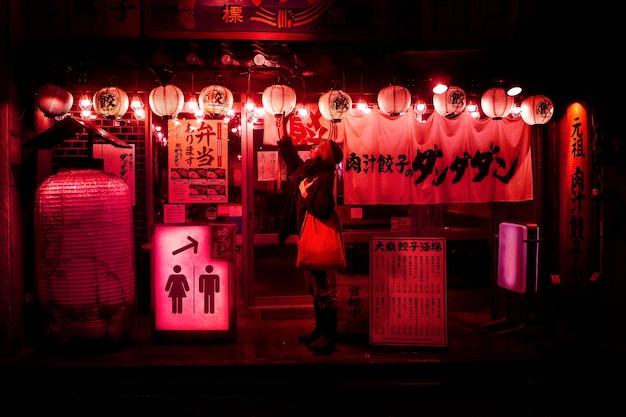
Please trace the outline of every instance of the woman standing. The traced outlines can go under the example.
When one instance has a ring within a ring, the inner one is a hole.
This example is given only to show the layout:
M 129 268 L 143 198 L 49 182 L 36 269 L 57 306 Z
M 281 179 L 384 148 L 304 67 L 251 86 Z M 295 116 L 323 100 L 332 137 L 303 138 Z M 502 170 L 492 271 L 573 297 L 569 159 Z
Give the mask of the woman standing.
M 310 159 L 305 161 L 299 155 L 290 137 L 285 135 L 277 142 L 281 156 L 286 164 L 289 179 L 287 203 L 281 221 L 279 232 L 279 243 L 283 244 L 289 235 L 294 234 L 299 235 L 306 211 L 323 222 L 328 220 L 336 207 L 334 188 L 336 165 L 343 160 L 343 151 L 333 140 L 322 139 L 319 146 L 314 146 L 310 152 Z M 312 270 L 304 269 L 304 275 L 307 288 L 313 299 L 315 326 L 312 331 L 299 336 L 299 341 L 315 352 L 333 352 L 336 348 L 338 313 L 336 270 Z M 315 241 L 300 243 L 315 245 Z

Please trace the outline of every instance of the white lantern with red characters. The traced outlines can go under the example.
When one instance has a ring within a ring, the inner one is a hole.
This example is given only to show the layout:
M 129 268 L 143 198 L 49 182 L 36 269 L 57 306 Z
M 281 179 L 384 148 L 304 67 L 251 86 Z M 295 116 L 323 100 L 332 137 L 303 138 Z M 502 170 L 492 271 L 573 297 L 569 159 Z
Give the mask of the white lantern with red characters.
M 553 102 L 547 97 L 543 95 L 534 95 L 523 100 L 521 104 L 521 116 L 524 121 L 525 122 L 530 125 L 540 125 L 545 124 L 552 118 L 554 111 Z
M 514 104 L 514 97 L 507 95 L 506 90 L 500 87 L 495 87 L 487 90 L 481 97 L 481 107 L 484 114 L 493 119 L 501 119 L 508 116 L 512 111 Z
M 433 95 L 433 107 L 437 113 L 447 118 L 454 118 L 463 113 L 467 103 L 466 93 L 461 88 L 454 86 L 450 86 L 445 92 Z

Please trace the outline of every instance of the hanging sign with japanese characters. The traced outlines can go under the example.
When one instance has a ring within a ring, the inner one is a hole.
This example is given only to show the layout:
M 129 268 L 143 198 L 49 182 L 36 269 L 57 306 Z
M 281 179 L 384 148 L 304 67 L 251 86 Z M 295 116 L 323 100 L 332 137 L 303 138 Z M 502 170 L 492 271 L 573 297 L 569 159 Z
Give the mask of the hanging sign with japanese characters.
M 435 204 L 444 203 L 524 201 L 533 199 L 531 148 L 530 143 L 530 127 L 520 119 L 491 119 L 475 120 L 465 112 L 454 119 L 448 119 L 434 112 L 425 122 L 419 122 L 410 112 L 398 117 L 391 117 L 372 111 L 368 116 L 358 118 L 350 116 L 340 122 L 345 131 L 343 171 L 344 175 L 344 202 L 349 205 L 398 204 Z
M 559 240 L 562 244 L 559 266 L 563 290 L 567 289 L 572 294 L 585 295 L 593 281 L 588 277 L 593 277 L 593 258 L 596 250 L 593 246 L 593 236 L 598 232 L 594 228 L 593 215 L 594 199 L 593 190 L 597 189 L 597 174 L 593 169 L 594 140 L 586 107 L 580 103 L 573 103 L 567 107 L 566 113 L 559 122 L 558 161 L 558 192 L 560 196 L 559 215 Z M 585 303 L 581 297 L 580 304 Z
M 446 242 L 444 238 L 371 238 L 370 245 L 370 341 L 371 345 L 426 346 L 447 346 L 446 269 Z
M 419 121 L 409 112 L 401 116 L 387 116 L 377 110 L 365 115 L 356 115 L 353 111 L 337 125 L 338 131 L 335 141 L 343 147 L 344 159 L 340 167 L 343 174 L 344 202 L 349 205 L 412 204 L 418 205 L 447 203 L 524 201 L 533 199 L 530 127 L 521 119 L 475 119 L 465 112 L 455 118 L 447 118 L 435 112 L 426 121 Z M 313 110 L 308 118 L 291 117 L 288 131 L 296 145 L 318 144 L 321 138 L 327 138 L 330 134 L 325 122 Z M 272 116 L 265 116 L 264 144 L 276 145 L 278 138 Z
M 104 163 L 104 171 L 112 173 L 124 181 L 129 188 L 131 199 L 131 203 L 134 207 L 136 202 L 135 191 L 135 144 L 130 144 L 131 148 L 122 148 L 116 147 L 110 144 L 93 144 L 93 157 L 99 159 L 103 159 Z
M 169 121 L 168 128 L 168 203 L 228 203 L 228 139 L 227 124 L 222 120 L 212 120 L 179 119 Z

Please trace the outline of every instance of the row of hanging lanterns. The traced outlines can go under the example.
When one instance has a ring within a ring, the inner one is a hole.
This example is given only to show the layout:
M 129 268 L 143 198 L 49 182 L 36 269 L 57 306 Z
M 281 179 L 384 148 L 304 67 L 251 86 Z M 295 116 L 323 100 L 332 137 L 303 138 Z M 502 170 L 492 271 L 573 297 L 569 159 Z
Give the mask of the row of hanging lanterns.
M 497 120 L 513 115 L 515 117 L 521 116 L 528 125 L 538 125 L 547 123 L 551 118 L 554 112 L 554 107 L 552 101 L 544 95 L 535 95 L 528 97 L 521 101 L 521 105 L 516 106 L 515 96 L 510 95 L 501 87 L 495 87 L 487 90 L 480 98 L 480 108 L 487 117 Z M 433 94 L 433 108 L 439 114 L 448 118 L 454 118 L 466 110 L 474 117 L 480 117 L 479 103 L 474 95 L 469 100 L 464 90 L 456 86 L 450 86 L 446 91 Z M 325 119 L 336 122 L 346 117 L 352 106 L 352 100 L 348 94 L 341 90 L 337 81 L 332 81 L 330 90 L 320 96 L 318 103 L 320 113 Z M 279 119 L 282 115 L 291 113 L 296 105 L 296 92 L 290 87 L 279 83 L 266 88 L 262 94 L 263 107 Z M 391 116 L 398 116 L 407 112 L 411 107 L 411 94 L 407 88 L 397 85 L 390 85 L 381 89 L 376 97 L 379 110 Z M 418 96 L 414 109 L 418 115 L 425 114 L 428 105 L 422 98 Z
M 514 96 L 508 94 L 503 87 L 493 87 L 484 92 L 480 98 L 480 108 L 487 117 L 497 120 L 510 116 L 516 117 L 520 116 L 528 125 L 538 125 L 547 123 L 553 117 L 554 109 L 552 101 L 544 95 L 535 95 L 527 97 L 518 106 Z M 433 108 L 439 114 L 448 118 L 454 118 L 466 111 L 476 118 L 481 116 L 476 95 L 467 96 L 462 88 L 455 86 L 449 86 L 445 91 L 433 94 Z M 391 116 L 396 116 L 406 113 L 411 107 L 411 96 L 408 90 L 404 87 L 396 85 L 391 85 L 381 89 L 378 94 L 377 99 L 378 106 L 381 111 Z M 418 95 L 414 108 L 417 115 L 423 115 L 428 108 L 422 97 Z
M 522 118 L 528 125 L 538 125 L 548 123 L 554 112 L 553 102 L 545 95 L 534 95 L 526 98 L 519 103 L 501 87 L 493 87 L 484 92 L 479 101 L 483 114 L 492 119 L 501 119 L 509 116 Z M 188 111 L 201 119 L 206 115 L 213 118 L 222 118 L 233 111 L 234 99 L 231 90 L 216 82 L 202 89 L 198 97 L 193 94 L 187 103 Z M 138 98 L 133 97 L 132 106 L 125 91 L 113 85 L 108 85 L 97 91 L 93 97 L 93 106 L 96 113 L 101 116 L 114 119 L 123 117 L 130 107 L 136 112 L 143 111 L 143 103 L 137 103 Z M 474 117 L 480 117 L 478 101 L 475 95 L 468 96 L 460 87 L 450 85 L 446 91 L 433 94 L 432 102 L 434 111 L 447 118 L 453 118 L 467 111 Z M 185 108 L 184 92 L 178 87 L 170 83 L 153 88 L 149 95 L 149 106 L 154 114 L 163 118 L 176 118 Z M 39 109 L 48 117 L 62 117 L 71 109 L 73 98 L 71 93 L 53 84 L 44 84 L 37 93 Z M 296 93 L 294 89 L 280 81 L 268 87 L 262 93 L 263 108 L 276 116 L 290 114 L 296 108 Z M 332 81 L 330 89 L 319 98 L 318 103 L 321 116 L 330 121 L 339 121 L 346 116 L 352 107 L 352 98 L 341 89 L 337 81 Z M 399 85 L 384 86 L 377 94 L 378 109 L 389 116 L 400 116 L 411 109 L 411 92 L 406 88 Z M 424 115 L 428 106 L 421 96 L 417 96 L 413 109 L 417 115 Z M 90 114 L 90 102 L 81 98 L 80 108 Z
M 122 118 L 131 107 L 139 120 L 146 117 L 143 103 L 138 95 L 133 96 L 132 102 L 125 91 L 117 86 L 107 85 L 96 91 L 91 99 L 86 94 L 82 95 L 78 103 L 81 110 L 81 116 L 85 118 L 91 117 L 91 108 L 101 117 L 112 119 Z M 149 95 L 149 106 L 153 113 L 163 118 L 175 118 L 183 109 L 185 104 L 183 91 L 172 83 L 153 88 Z M 73 95 L 65 89 L 54 84 L 44 84 L 37 92 L 37 105 L 47 118 L 63 118 L 71 109 L 74 102 Z M 234 101 L 232 92 L 227 88 L 218 84 L 206 86 L 200 93 L 197 103 L 202 113 L 202 118 L 205 114 L 211 117 L 222 117 L 232 110 Z

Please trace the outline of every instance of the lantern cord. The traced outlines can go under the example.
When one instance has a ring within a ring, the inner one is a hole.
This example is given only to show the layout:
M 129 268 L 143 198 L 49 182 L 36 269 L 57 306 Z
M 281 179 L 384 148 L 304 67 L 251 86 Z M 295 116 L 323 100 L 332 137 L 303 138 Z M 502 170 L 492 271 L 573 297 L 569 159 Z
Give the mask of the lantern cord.
M 278 114 L 276 115 L 275 116 L 275 123 L 277 130 L 278 137 L 280 138 L 280 129 L 282 126 L 282 114 Z
M 329 139 L 334 140 L 336 140 L 338 137 L 338 132 L 337 121 L 333 120 L 330 125 L 330 130 Z

